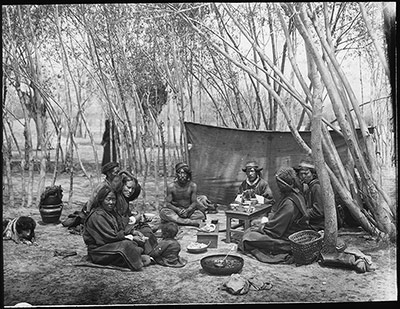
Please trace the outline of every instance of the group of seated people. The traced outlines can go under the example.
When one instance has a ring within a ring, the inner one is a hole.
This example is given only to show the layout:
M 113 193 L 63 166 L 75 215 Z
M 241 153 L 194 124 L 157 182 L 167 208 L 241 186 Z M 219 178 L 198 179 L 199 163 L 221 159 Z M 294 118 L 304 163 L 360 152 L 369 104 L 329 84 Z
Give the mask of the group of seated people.
M 187 262 L 179 256 L 180 244 L 175 238 L 178 232 L 178 227 L 176 223 L 170 222 L 161 227 L 162 240 L 158 241 L 149 223 L 150 219 L 140 212 L 133 212 L 129 206 L 129 202 L 135 200 L 141 192 L 141 187 L 136 178 L 129 171 L 121 170 L 117 162 L 109 162 L 103 166 L 102 173 L 106 176 L 103 182 L 98 184 L 83 210 L 87 214 L 84 223 L 83 239 L 87 247 L 89 259 L 96 264 L 128 267 L 135 272 L 153 263 L 173 267 L 182 267 Z
M 131 210 L 128 202 L 135 200 L 141 192 L 141 187 L 136 178 L 126 170 L 121 171 L 118 162 L 109 162 L 103 166 L 102 172 L 106 177 L 96 188 L 83 210 L 86 214 L 84 225 L 83 238 L 88 250 L 88 256 L 93 263 L 128 267 L 132 270 L 138 270 L 153 263 L 173 267 L 182 267 L 187 262 L 179 256 L 180 244 L 175 238 L 178 231 L 178 225 L 200 226 L 207 216 L 207 206 L 197 198 L 197 185 L 192 180 L 192 172 L 188 164 L 181 162 L 175 166 L 176 175 L 174 181 L 168 185 L 165 203 L 159 211 L 162 239 L 158 240 L 149 224 L 149 219 L 142 214 Z M 289 167 L 281 168 L 274 176 L 281 194 L 280 200 L 276 203 L 268 182 L 261 177 L 261 169 L 255 161 L 251 161 L 242 169 L 246 174 L 246 178 L 239 187 L 236 201 L 255 197 L 258 203 L 272 205 L 271 211 L 264 221 L 247 229 L 238 245 L 239 250 L 250 253 L 261 261 L 267 262 L 270 255 L 288 254 L 291 250 L 288 236 L 295 232 L 305 229 L 320 230 L 324 228 L 324 217 L 319 184 L 314 166 L 309 162 L 303 162 L 296 168 Z M 303 189 L 303 184 L 307 184 L 307 190 Z

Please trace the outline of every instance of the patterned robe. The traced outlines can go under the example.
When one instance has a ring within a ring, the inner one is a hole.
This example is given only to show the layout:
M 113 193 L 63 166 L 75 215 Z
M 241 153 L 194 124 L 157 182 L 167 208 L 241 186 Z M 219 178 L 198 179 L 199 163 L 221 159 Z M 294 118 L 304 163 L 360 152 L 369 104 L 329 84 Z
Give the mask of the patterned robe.
M 259 177 L 252 183 L 250 183 L 247 178 L 241 184 L 238 190 L 238 194 L 242 194 L 246 190 L 250 189 L 254 190 L 254 193 L 258 195 L 263 196 L 265 199 L 265 204 L 273 203 L 274 201 L 272 193 L 272 191 L 267 181 Z

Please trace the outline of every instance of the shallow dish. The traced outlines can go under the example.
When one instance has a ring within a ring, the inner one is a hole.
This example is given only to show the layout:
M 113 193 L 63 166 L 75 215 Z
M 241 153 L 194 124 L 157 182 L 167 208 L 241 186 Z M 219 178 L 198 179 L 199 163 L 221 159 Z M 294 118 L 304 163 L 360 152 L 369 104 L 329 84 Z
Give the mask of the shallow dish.
M 187 247 L 187 251 L 190 253 L 201 253 L 206 252 L 211 242 L 210 242 L 207 244 L 196 242 L 192 242 L 194 243 L 190 243 Z
M 220 254 L 218 255 L 212 255 L 202 258 L 200 262 L 203 269 L 208 273 L 214 275 L 229 275 L 240 272 L 244 265 L 244 261 L 241 257 L 233 255 L 228 255 L 225 260 L 222 267 L 218 266 L 218 262 L 223 260 L 226 255 L 224 254 Z

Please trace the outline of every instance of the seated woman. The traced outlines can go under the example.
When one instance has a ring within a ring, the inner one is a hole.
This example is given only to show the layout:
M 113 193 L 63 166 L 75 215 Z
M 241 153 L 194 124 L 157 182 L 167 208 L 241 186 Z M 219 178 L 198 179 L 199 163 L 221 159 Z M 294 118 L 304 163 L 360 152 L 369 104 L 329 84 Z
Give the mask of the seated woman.
M 169 222 L 174 222 L 180 225 L 200 226 L 201 221 L 206 218 L 206 213 L 205 215 L 206 208 L 197 201 L 197 185 L 191 180 L 192 176 L 192 173 L 189 167 L 186 163 L 181 162 L 177 164 L 175 168 L 176 172 L 176 177 L 173 183 L 169 184 L 167 188 L 167 195 L 165 201 L 165 206 L 160 211 L 160 216 L 162 223 Z
M 142 255 L 143 249 L 139 247 L 132 234 L 126 234 L 124 230 L 120 228 L 118 224 L 115 211 L 116 199 L 116 195 L 111 186 L 107 185 L 99 190 L 94 200 L 94 207 L 86 218 L 84 224 L 85 226 L 83 235 L 83 239 L 87 247 L 89 257 L 93 263 L 104 265 L 112 265 L 130 268 L 132 271 L 139 270 L 146 264 L 150 264 L 150 256 Z
M 148 254 L 157 244 L 157 239 L 148 223 L 152 219 L 145 218 L 143 214 L 139 212 L 134 213 L 130 210 L 129 201 L 133 201 L 140 195 L 141 187 L 136 178 L 129 172 L 124 170 L 119 173 L 119 175 L 114 178 L 112 184 L 115 188 L 116 192 L 116 204 L 115 211 L 117 215 L 117 220 L 121 229 L 124 229 L 126 234 L 130 233 L 140 237 L 143 241 L 138 243 L 144 250 L 144 254 Z
M 275 176 L 278 187 L 281 193 L 281 200 L 273 206 L 268 222 L 259 226 L 251 227 L 246 230 L 239 244 L 238 248 L 243 251 L 252 253 L 259 261 L 270 263 L 275 263 L 284 262 L 287 257 L 287 254 L 291 252 L 290 242 L 288 236 L 295 232 L 306 229 L 309 229 L 307 212 L 304 199 L 299 190 L 300 183 L 293 168 L 281 168 Z

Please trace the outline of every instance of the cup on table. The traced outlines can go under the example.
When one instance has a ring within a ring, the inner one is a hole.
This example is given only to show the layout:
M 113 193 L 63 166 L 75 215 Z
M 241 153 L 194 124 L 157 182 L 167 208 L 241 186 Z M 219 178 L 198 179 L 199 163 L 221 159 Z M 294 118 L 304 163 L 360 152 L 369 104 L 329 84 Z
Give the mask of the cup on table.
M 246 212 L 252 204 L 252 202 L 250 201 L 244 201 L 243 206 L 245 208 Z
M 230 205 L 230 209 L 233 210 L 237 210 L 238 209 L 240 205 L 236 203 L 231 203 Z

